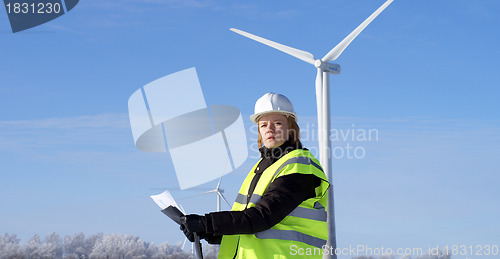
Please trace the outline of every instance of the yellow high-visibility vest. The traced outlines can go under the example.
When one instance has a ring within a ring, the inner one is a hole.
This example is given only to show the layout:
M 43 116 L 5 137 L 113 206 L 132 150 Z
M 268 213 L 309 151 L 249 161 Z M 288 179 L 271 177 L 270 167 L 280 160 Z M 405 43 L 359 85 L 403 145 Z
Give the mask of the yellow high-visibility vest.
M 244 181 L 232 208 L 233 211 L 240 211 L 254 206 L 259 201 L 270 184 L 279 177 L 296 173 L 307 174 L 313 174 L 322 180 L 320 185 L 315 190 L 316 196 L 304 201 L 281 221 L 269 229 L 255 234 L 223 235 L 218 258 L 223 259 L 231 259 L 237 254 L 236 258 L 246 259 L 253 258 L 265 259 L 270 258 L 322 258 L 324 246 L 328 238 L 326 209 L 327 205 L 327 191 L 329 183 L 318 161 L 308 150 L 296 149 L 285 155 L 266 169 L 262 174 L 247 205 L 247 198 L 248 190 L 254 176 L 254 172 L 258 163 L 252 169 Z

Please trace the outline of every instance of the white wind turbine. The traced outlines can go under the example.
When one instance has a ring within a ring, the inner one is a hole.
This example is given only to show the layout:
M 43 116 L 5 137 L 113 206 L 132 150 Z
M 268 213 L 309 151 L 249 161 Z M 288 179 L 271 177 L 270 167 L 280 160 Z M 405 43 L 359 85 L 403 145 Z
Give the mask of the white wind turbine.
M 221 188 L 222 174 L 220 177 L 216 188 L 208 191 L 190 196 L 183 198 L 185 199 L 203 195 L 211 193 L 216 193 L 217 195 L 217 212 L 221 211 L 221 199 L 223 199 L 229 207 L 230 209 L 231 207 L 231 205 L 230 204 L 224 196 L 223 194 L 225 189 Z M 225 163 L 223 171 L 225 171 L 226 167 L 229 162 L 229 160 Z
M 218 212 L 221 211 L 221 199 L 223 199 L 230 209 L 232 207 L 223 194 L 225 189 L 221 188 L 221 185 L 222 175 L 219 180 L 216 188 L 205 192 L 181 198 L 182 200 L 187 199 L 193 198 L 199 196 L 212 193 L 216 193 L 217 195 L 217 210 Z
M 224 189 L 220 188 L 221 184 L 222 177 L 220 177 L 219 181 L 216 188 L 212 190 L 202 193 L 201 193 L 196 196 L 212 193 L 216 193 L 217 195 L 217 210 L 218 212 L 221 211 L 221 200 L 222 198 L 231 209 L 231 206 L 223 194 L 224 193 Z
M 232 31 L 259 42 L 279 50 L 311 64 L 317 68 L 317 74 L 315 83 L 318 119 L 318 131 L 320 158 L 320 162 L 329 180 L 332 181 L 330 146 L 331 144 L 328 135 L 330 131 L 330 109 L 329 86 L 329 74 L 340 74 L 340 65 L 337 64 L 327 63 L 337 59 L 345 49 L 358 35 L 362 31 L 389 5 L 394 1 L 388 0 L 381 6 L 353 31 L 321 59 L 315 59 L 311 53 L 297 49 L 278 43 L 266 39 L 237 29 L 231 28 Z M 335 250 L 336 246 L 334 208 L 334 194 L 332 185 L 328 192 L 328 197 L 329 201 L 327 210 L 328 214 L 328 229 L 329 239 L 327 245 Z M 335 252 L 332 256 L 332 258 L 336 258 Z

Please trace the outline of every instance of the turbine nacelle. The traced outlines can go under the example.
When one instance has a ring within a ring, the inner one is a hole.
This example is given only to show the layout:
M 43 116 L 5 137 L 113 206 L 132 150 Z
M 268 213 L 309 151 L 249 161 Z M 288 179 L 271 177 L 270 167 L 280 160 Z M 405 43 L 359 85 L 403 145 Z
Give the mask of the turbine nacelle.
M 320 71 L 325 72 L 332 74 L 340 74 L 340 65 L 338 64 L 334 64 L 326 62 L 324 62 L 320 59 L 316 59 L 314 62 L 314 66 L 320 70 Z
M 329 73 L 332 74 L 340 74 L 341 70 L 341 66 L 337 64 L 326 63 L 324 68 L 323 69 L 324 71 Z
M 326 62 L 324 62 L 320 59 L 316 59 L 314 63 L 314 66 L 320 70 L 320 71 L 325 72 L 332 74 L 340 74 L 341 70 L 341 66 L 340 65 Z

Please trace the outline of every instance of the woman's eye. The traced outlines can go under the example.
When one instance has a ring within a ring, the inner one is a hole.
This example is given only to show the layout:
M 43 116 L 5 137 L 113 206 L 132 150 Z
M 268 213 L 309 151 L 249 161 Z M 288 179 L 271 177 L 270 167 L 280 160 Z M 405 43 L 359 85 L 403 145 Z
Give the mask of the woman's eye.
M 267 126 L 268 125 L 262 124 L 261 123 L 260 127 L 263 128 Z

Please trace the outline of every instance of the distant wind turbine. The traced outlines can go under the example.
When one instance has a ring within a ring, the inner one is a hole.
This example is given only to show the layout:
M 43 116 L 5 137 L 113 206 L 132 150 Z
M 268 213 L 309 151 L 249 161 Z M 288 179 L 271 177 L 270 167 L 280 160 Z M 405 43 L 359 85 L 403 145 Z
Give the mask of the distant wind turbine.
M 203 195 L 211 193 L 216 193 L 217 195 L 217 211 L 221 211 L 221 200 L 222 198 L 231 209 L 231 206 L 223 194 L 225 189 L 221 188 L 221 184 L 222 176 L 221 176 L 218 183 L 216 188 L 212 190 L 210 190 L 206 192 L 200 193 L 196 195 L 190 196 L 191 197 Z
M 216 188 L 202 193 L 200 193 L 182 198 L 180 199 L 187 199 L 203 195 L 212 193 L 216 193 L 217 195 L 217 211 L 221 211 L 221 199 L 223 199 L 227 205 L 231 208 L 231 206 L 223 194 L 225 189 L 221 188 L 221 185 L 222 175 L 219 180 Z
M 223 175 L 220 176 L 220 177 L 216 188 L 208 191 L 190 196 L 183 198 L 185 199 L 203 195 L 211 193 L 216 193 L 217 195 L 217 212 L 221 211 L 221 198 L 225 201 L 227 205 L 231 208 L 231 206 L 223 194 L 224 193 L 224 189 L 221 188 L 221 183 Z M 225 163 L 223 171 L 225 171 L 227 164 L 228 166 L 229 161 L 229 160 Z
M 331 159 L 330 147 L 331 143 L 328 134 L 330 131 L 330 109 L 329 86 L 329 74 L 339 74 L 341 69 L 339 64 L 328 63 L 331 61 L 336 60 L 352 41 L 389 5 L 394 1 L 388 0 L 381 6 L 353 31 L 321 59 L 315 59 L 311 53 L 268 40 L 250 33 L 233 28 L 229 29 L 232 31 L 249 38 L 279 50 L 313 65 L 317 68 L 317 74 L 315 84 L 318 119 L 318 131 L 320 158 L 321 165 L 330 182 L 332 182 Z M 329 239 L 327 245 L 336 250 L 335 224 L 334 211 L 334 194 L 332 185 L 328 192 L 328 197 L 329 201 L 327 210 L 328 214 L 328 229 Z M 331 258 L 337 258 L 334 252 Z

